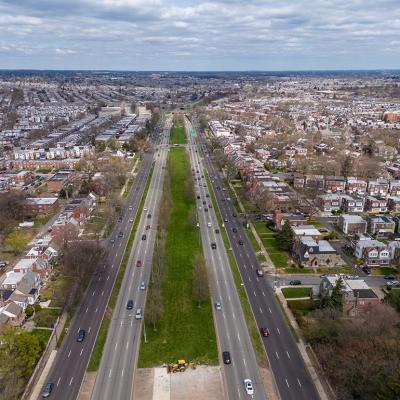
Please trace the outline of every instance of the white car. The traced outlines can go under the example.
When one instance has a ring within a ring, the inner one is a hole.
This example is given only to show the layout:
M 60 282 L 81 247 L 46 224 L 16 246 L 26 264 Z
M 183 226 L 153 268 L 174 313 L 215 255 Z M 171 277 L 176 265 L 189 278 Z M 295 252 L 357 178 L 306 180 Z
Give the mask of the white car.
M 213 226 L 212 225 L 211 222 L 208 222 L 207 225 L 209 227 Z
M 144 207 L 143 210 L 146 211 L 148 210 L 147 207 Z
M 248 395 L 253 395 L 254 393 L 253 384 L 252 386 L 252 381 L 249 379 L 245 379 L 244 382 L 245 390 Z

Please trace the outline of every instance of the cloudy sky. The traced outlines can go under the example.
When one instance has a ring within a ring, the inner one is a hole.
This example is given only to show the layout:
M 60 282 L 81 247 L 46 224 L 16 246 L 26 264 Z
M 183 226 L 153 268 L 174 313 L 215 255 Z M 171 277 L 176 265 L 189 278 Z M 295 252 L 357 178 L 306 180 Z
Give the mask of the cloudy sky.
M 155 70 L 293 70 L 316 69 L 361 69 L 400 68 L 400 0 L 156 0 L 0 0 L 0 68 Z

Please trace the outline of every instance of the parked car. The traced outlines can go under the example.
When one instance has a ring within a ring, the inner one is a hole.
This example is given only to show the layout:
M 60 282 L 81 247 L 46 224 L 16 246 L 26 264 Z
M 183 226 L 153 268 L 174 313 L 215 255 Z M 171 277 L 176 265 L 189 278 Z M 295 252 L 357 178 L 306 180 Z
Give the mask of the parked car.
M 149 219 L 151 218 L 151 214 L 149 213 L 147 216 L 148 220 Z
M 384 276 L 384 279 L 387 280 L 395 280 L 396 278 L 396 277 L 392 275 L 391 275 Z
M 42 398 L 46 398 L 50 397 L 51 394 L 53 389 L 54 385 L 53 383 L 47 383 L 44 387 L 41 394 Z
M 132 299 L 128 300 L 126 308 L 128 310 L 132 310 L 133 308 L 134 303 Z
M 301 285 L 303 283 L 299 280 L 292 280 L 288 283 L 293 286 L 297 285 Z
M 233 227 L 235 228 L 232 228 L 232 232 L 237 233 L 237 228 Z
M 231 364 L 231 359 L 230 352 L 226 351 L 225 351 L 222 353 L 223 359 L 224 364 Z
M 85 338 L 86 334 L 86 333 L 84 329 L 79 329 L 77 337 L 77 342 L 83 342 Z
M 245 390 L 248 395 L 253 395 L 254 393 L 253 384 L 252 386 L 252 381 L 249 379 L 245 379 L 244 382 Z
M 148 225 L 146 226 L 146 230 L 148 230 L 152 227 L 149 225 Z

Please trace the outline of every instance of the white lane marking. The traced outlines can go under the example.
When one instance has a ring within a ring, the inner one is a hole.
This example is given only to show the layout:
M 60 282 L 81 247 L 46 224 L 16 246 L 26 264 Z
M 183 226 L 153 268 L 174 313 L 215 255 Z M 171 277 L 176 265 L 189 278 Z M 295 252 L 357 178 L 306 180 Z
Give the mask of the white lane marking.
M 85 312 L 86 314 L 88 311 L 88 306 Z
M 132 320 L 130 324 L 132 328 L 133 325 L 133 321 Z
M 117 348 L 118 343 L 115 343 L 115 351 Z
M 122 378 L 124 375 L 124 369 L 122 369 L 121 374 Z
M 112 264 L 112 270 L 114 268 L 114 264 Z
M 280 331 L 278 327 L 277 326 L 277 331 L 279 335 L 280 333 Z
M 265 297 L 266 296 L 264 291 L 262 291 L 263 296 Z
M 83 352 L 83 347 L 80 352 L 80 356 L 81 356 Z
M 59 377 L 57 381 L 56 387 L 57 386 L 58 388 L 61 378 L 61 377 Z
M 95 312 L 96 314 L 98 311 L 98 307 L 96 307 Z
M 92 296 L 93 297 L 95 293 L 95 291 L 93 291 Z
M 257 282 L 259 282 L 259 278 L 257 276 L 256 278 Z
M 288 389 L 290 387 L 287 379 L 285 377 L 285 382 L 286 382 Z
M 129 342 L 127 342 L 126 345 L 126 349 L 130 348 L 129 347 Z
M 254 290 L 253 293 L 256 298 L 256 294 Z
M 112 368 L 111 370 L 110 368 L 109 375 L 109 379 L 111 376 Z
M 275 352 L 277 360 L 278 358 L 279 360 L 279 356 L 277 352 Z
M 261 307 L 259 309 L 261 313 L 262 315 L 263 313 L 263 311 Z
M 237 337 L 239 342 L 241 342 L 241 340 L 239 334 L 237 332 Z
M 272 314 L 272 309 L 271 311 L 270 307 L 268 307 L 270 314 Z
M 104 289 L 101 293 L 101 296 L 105 295 L 104 294 Z
M 101 279 L 101 277 L 99 277 L 98 281 L 102 280 Z
M 290 360 L 290 353 L 289 355 L 288 351 L 286 351 L 287 356 Z
M 121 324 L 120 324 L 122 327 L 123 322 L 121 319 Z
M 298 377 L 297 380 L 299 387 L 302 387 L 301 383 Z
M 109 280 L 110 276 L 108 274 L 107 278 L 107 282 Z
M 71 379 L 69 383 L 69 386 L 71 386 L 73 379 L 73 377 L 71 377 Z
M 68 358 L 69 358 L 71 354 L 71 350 L 70 349 L 67 357 Z
M 89 326 L 88 332 L 89 334 L 91 330 L 91 326 L 90 328 Z

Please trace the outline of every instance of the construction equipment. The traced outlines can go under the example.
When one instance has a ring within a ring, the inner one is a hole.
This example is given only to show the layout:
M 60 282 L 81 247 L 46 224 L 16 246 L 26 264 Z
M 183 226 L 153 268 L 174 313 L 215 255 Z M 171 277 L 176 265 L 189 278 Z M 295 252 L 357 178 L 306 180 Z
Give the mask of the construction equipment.
M 177 363 L 167 365 L 167 372 L 170 373 L 180 372 L 184 372 L 187 368 L 196 369 L 196 364 L 194 363 L 189 363 L 182 359 L 181 359 L 177 361 Z

